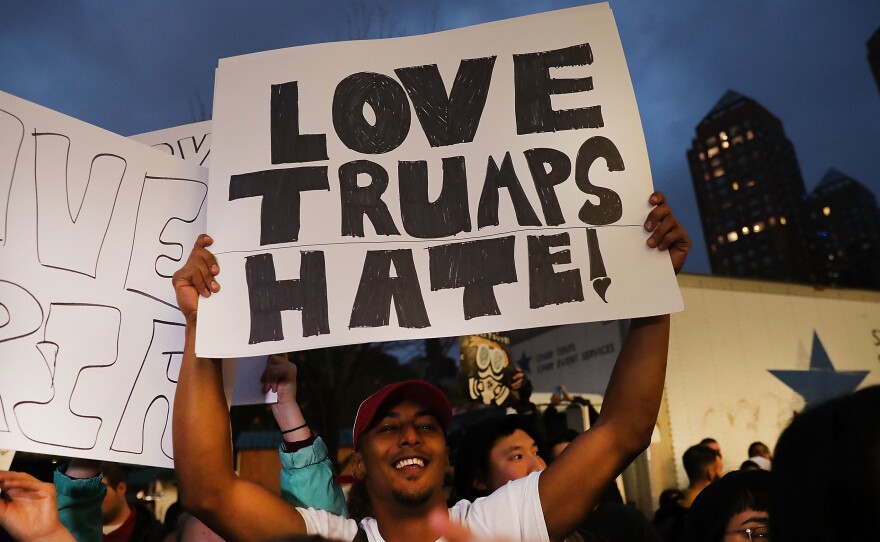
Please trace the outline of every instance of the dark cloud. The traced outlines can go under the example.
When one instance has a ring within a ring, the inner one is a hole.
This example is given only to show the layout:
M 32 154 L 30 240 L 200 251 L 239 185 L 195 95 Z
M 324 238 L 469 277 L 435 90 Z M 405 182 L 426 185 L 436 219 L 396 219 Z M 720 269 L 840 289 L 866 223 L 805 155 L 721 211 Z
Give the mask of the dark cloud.
M 671 195 L 678 213 L 696 239 L 697 249 L 686 270 L 709 272 L 685 156 L 696 125 L 728 88 L 757 99 L 781 119 L 796 148 L 808 188 L 814 186 L 829 167 L 836 167 L 880 193 L 880 95 L 867 66 L 865 41 L 880 24 L 880 3 L 875 0 L 729 0 L 725 2 L 612 0 L 640 108 L 656 186 Z M 214 69 L 219 58 L 277 48 L 359 37 L 382 37 L 422 33 L 568 7 L 585 2 L 554 0 L 433 0 L 331 1 L 319 0 L 236 2 L 154 0 L 146 3 L 45 1 L 4 3 L 0 26 L 0 89 L 125 135 L 193 122 L 204 108 L 210 115 Z

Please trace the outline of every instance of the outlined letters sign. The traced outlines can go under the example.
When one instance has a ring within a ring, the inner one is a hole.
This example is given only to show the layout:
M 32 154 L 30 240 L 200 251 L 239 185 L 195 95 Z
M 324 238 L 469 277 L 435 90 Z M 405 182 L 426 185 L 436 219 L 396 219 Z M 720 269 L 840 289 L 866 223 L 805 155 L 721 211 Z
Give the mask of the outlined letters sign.
M 211 120 L 195 123 L 129 136 L 134 140 L 181 159 L 190 163 L 206 167 L 210 166 L 211 134 Z
M 0 222 L 3 226 L 0 242 L 0 448 L 58 455 L 171 467 L 170 419 L 183 342 L 183 320 L 176 306 L 170 277 L 206 225 L 207 170 L 128 139 L 0 92 Z
M 617 29 L 606 3 L 416 37 L 305 46 L 221 60 L 216 76 L 208 227 L 222 271 L 223 292 L 202 303 L 196 351 L 205 356 L 255 355 L 349 343 L 454 335 L 584 321 L 607 320 L 679 311 L 683 306 L 667 254 L 646 249 L 643 227 L 652 183 L 643 133 Z

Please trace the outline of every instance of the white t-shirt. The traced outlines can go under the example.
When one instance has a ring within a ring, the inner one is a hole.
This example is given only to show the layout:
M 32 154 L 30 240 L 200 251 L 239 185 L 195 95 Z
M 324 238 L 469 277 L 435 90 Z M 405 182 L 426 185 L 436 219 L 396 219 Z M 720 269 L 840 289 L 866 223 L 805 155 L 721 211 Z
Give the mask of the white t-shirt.
M 550 542 L 540 501 L 538 489 L 539 472 L 535 472 L 524 478 L 510 482 L 486 497 L 480 498 L 473 502 L 462 500 L 449 509 L 450 518 L 464 525 L 478 536 L 491 536 L 514 542 Z M 308 534 L 317 534 L 326 538 L 347 541 L 352 541 L 357 532 L 357 525 L 354 520 L 335 515 L 322 510 L 297 508 L 305 522 Z M 380 533 L 376 520 L 370 516 L 362 520 L 361 524 L 371 542 L 385 542 Z

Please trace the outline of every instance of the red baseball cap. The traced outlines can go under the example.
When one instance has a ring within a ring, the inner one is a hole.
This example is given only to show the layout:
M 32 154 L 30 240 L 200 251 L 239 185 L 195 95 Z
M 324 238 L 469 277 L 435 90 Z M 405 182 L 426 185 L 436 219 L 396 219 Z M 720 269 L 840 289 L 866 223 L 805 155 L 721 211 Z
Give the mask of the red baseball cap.
M 406 400 L 412 401 L 422 405 L 436 415 L 444 430 L 449 426 L 452 415 L 451 405 L 449 400 L 441 390 L 432 384 L 421 380 L 408 380 L 388 385 L 370 396 L 362 402 L 358 409 L 353 430 L 353 444 L 354 450 L 358 449 L 360 435 L 369 429 L 378 413 L 382 410 L 383 406 L 399 403 Z

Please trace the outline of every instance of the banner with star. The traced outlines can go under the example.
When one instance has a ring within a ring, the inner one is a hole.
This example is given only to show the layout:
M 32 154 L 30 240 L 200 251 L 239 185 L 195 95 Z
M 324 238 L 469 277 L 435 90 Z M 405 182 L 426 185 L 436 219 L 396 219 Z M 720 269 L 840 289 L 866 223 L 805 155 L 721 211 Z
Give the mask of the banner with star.
M 722 448 L 725 470 L 736 469 L 746 458 L 749 444 L 758 440 L 773 448 L 779 435 L 795 413 L 826 400 L 872 384 L 880 384 L 880 293 L 854 290 L 818 290 L 811 287 L 759 281 L 705 276 L 681 275 L 679 280 L 688 311 L 673 315 L 666 394 L 675 457 L 679 458 L 686 449 L 706 437 L 716 438 Z M 678 483 L 686 485 L 686 478 L 678 460 Z

